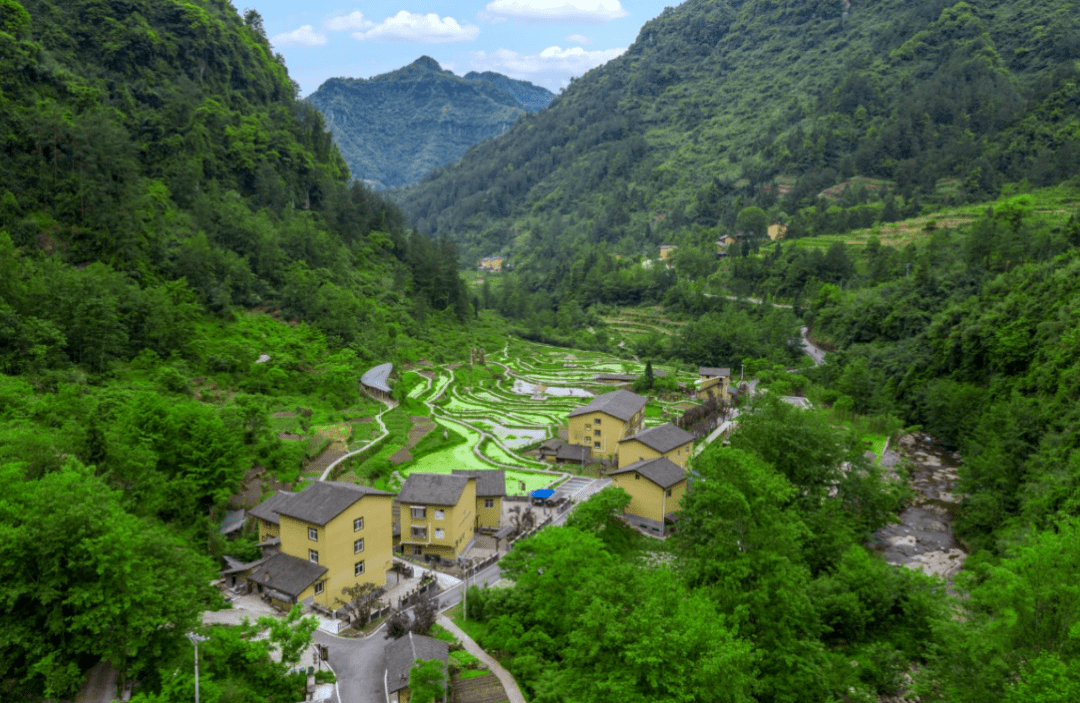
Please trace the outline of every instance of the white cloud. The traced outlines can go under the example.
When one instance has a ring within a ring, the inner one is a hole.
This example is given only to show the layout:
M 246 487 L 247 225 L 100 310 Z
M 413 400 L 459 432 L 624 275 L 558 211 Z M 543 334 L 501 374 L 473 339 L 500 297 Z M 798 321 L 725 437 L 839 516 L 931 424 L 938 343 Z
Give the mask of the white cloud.
M 629 15 L 621 5 L 620 0 L 494 0 L 486 6 L 487 13 L 501 19 L 514 19 L 532 21 L 547 21 L 554 22 L 567 21 L 590 22 L 604 22 Z
M 347 15 L 332 18 L 326 22 L 326 28 L 331 31 L 349 31 L 362 30 L 374 26 L 373 22 L 366 20 L 360 11 L 355 11 Z
M 579 34 L 574 34 L 566 37 L 566 41 L 571 44 L 588 45 L 592 43 L 592 41 L 589 37 Z
M 625 52 L 625 48 L 589 51 L 579 47 L 563 48 L 554 45 L 538 53 L 525 55 L 502 47 L 492 52 L 474 52 L 470 58 L 471 67 L 478 71 L 494 71 L 542 85 L 556 92 L 567 84 L 571 76 L 579 76 L 591 69 L 601 65 Z
M 453 17 L 440 18 L 436 13 L 415 14 L 402 10 L 396 15 L 387 19 L 364 32 L 356 32 L 351 36 L 362 41 L 391 41 L 421 43 L 448 43 L 474 40 L 480 33 L 479 28 L 473 25 L 460 25 Z
M 304 25 L 291 32 L 279 34 L 271 38 L 271 43 L 275 46 L 319 46 L 327 44 L 327 37 L 315 31 L 311 25 Z

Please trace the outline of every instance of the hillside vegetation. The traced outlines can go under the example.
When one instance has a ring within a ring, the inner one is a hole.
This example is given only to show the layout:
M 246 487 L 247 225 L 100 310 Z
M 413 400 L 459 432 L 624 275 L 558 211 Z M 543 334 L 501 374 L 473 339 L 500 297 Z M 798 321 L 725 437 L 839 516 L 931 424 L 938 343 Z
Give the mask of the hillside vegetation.
M 1073 3 L 993 0 L 985 2 L 870 0 L 690 0 L 647 23 L 628 52 L 573 82 L 545 111 L 524 118 L 504 136 L 486 143 L 398 197 L 409 217 L 424 232 L 451 235 L 461 243 L 466 262 L 497 253 L 509 254 L 519 267 L 551 255 L 568 258 L 581 242 L 608 242 L 622 254 L 649 253 L 694 225 L 711 232 L 739 230 L 737 215 L 748 207 L 762 207 L 770 220 L 790 223 L 792 234 L 823 232 L 899 219 L 932 202 L 985 199 L 1008 180 L 1047 185 L 1071 173 L 1080 149 L 1077 133 L 1077 58 L 1080 18 Z M 841 210 L 842 219 L 821 217 L 832 205 Z
M 416 183 L 436 169 L 461 158 L 471 146 L 506 132 L 522 115 L 545 108 L 555 96 L 545 88 L 490 72 L 480 73 L 472 72 L 461 77 L 441 68 L 435 60 L 424 55 L 406 67 L 368 79 L 356 78 L 331 78 L 306 99 L 323 113 L 353 177 L 379 189 L 396 188 Z

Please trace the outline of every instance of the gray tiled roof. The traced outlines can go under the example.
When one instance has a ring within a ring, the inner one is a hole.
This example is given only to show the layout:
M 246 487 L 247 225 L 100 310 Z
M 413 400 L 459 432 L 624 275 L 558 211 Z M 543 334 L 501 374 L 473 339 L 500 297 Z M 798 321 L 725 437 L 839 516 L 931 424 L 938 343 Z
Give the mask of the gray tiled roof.
M 664 489 L 670 488 L 685 477 L 683 469 L 665 457 L 660 457 L 652 460 L 636 462 L 624 468 L 609 472 L 609 475 L 613 475 L 636 472 Z
M 255 507 L 249 510 L 248 514 L 259 519 L 275 524 L 279 524 L 278 509 L 298 494 L 281 490 L 277 492 Z
M 619 390 L 596 397 L 587 405 L 578 408 L 569 413 L 568 417 L 594 412 L 601 412 L 624 421 L 628 421 L 645 406 L 647 399 L 627 390 Z
M 579 462 L 587 460 L 590 454 L 590 447 L 583 445 L 565 444 L 560 446 L 556 453 L 556 460 L 569 460 Z
M 387 686 L 391 694 L 408 686 L 409 673 L 416 660 L 427 660 L 436 659 L 444 663 L 448 660 L 449 644 L 443 641 L 429 637 L 410 633 L 387 644 L 385 648 L 387 679 Z
M 506 495 L 506 487 L 505 470 L 501 469 L 487 470 L 472 470 L 452 469 L 452 475 L 471 476 L 477 478 L 476 493 L 477 497 L 501 497 Z
M 669 422 L 662 425 L 646 429 L 632 436 L 619 440 L 619 443 L 636 440 L 648 447 L 661 453 L 665 453 L 685 444 L 693 441 L 693 435 Z
M 275 509 L 280 514 L 318 525 L 324 525 L 365 496 L 369 495 L 386 496 L 393 495 L 383 491 L 351 483 L 317 481 L 310 484 L 300 493 L 294 494 Z
M 385 363 L 372 368 L 363 374 L 360 382 L 365 386 L 388 393 L 392 392 L 388 384 L 389 376 L 393 367 L 392 363 Z
M 270 557 L 254 568 L 246 578 L 250 581 L 291 596 L 295 598 L 328 571 L 327 567 L 280 552 Z
M 561 439 L 555 438 L 550 438 L 539 445 L 539 450 L 555 451 L 565 443 Z
M 699 367 L 699 376 L 712 377 L 730 377 L 731 373 L 731 368 L 703 367 Z
M 594 376 L 594 381 L 634 381 L 637 377 L 631 374 L 601 373 Z
M 470 478 L 470 476 L 422 473 L 411 473 L 402 487 L 397 497 L 398 503 L 421 505 L 436 505 L 453 506 L 457 504 Z

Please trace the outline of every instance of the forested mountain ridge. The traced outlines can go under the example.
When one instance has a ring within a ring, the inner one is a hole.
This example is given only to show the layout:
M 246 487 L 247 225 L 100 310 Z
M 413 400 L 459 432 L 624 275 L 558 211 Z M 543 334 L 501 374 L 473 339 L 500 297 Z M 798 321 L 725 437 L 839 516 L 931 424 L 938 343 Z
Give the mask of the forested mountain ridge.
M 773 218 L 809 230 L 802 213 L 816 204 L 819 192 L 860 176 L 871 179 L 870 196 L 884 200 L 890 192 L 900 209 L 948 197 L 981 199 L 994 194 L 1001 182 L 1026 178 L 1034 184 L 1050 184 L 1069 173 L 1079 147 L 1073 132 L 1076 112 L 1060 107 L 1074 104 L 1079 21 L 1072 2 L 950 2 L 783 0 L 714 1 L 690 0 L 647 23 L 627 53 L 575 80 L 545 111 L 525 118 L 506 133 L 401 194 L 400 203 L 421 231 L 446 233 L 460 240 L 466 260 L 499 252 L 544 260 L 566 256 L 583 242 L 619 244 L 621 253 L 653 252 L 692 226 L 733 231 L 740 210 L 759 205 Z
M 324 114 L 354 178 L 380 188 L 397 188 L 417 182 L 437 168 L 461 158 L 471 146 L 503 133 L 523 115 L 546 107 L 555 96 L 550 91 L 525 81 L 518 81 L 493 72 L 471 73 L 461 77 L 441 68 L 434 59 L 423 55 L 409 66 L 368 79 L 331 78 L 306 99 Z
M 297 479 L 308 443 L 281 441 L 269 413 L 300 407 L 321 421 L 341 421 L 343 412 L 365 413 L 356 380 L 371 364 L 441 353 L 433 343 L 468 346 L 462 321 L 471 311 L 452 244 L 409 233 L 397 206 L 352 180 L 318 110 L 298 99 L 281 57 L 272 53 L 257 11 L 238 12 L 228 0 L 0 0 L 0 397 L 0 534 L 0 696 L 5 700 L 72 699 L 90 666 L 105 659 L 152 700 L 189 699 L 191 678 L 175 675 L 180 661 L 191 662 L 186 632 L 199 626 L 201 611 L 223 605 L 211 583 L 223 548 L 218 530 L 228 499 L 238 493 L 249 471 L 289 485 Z M 239 700 L 296 699 L 302 686 L 261 652 L 258 664 L 231 669 L 203 690 L 209 702 L 227 690 Z M 252 656 L 237 636 L 220 658 Z

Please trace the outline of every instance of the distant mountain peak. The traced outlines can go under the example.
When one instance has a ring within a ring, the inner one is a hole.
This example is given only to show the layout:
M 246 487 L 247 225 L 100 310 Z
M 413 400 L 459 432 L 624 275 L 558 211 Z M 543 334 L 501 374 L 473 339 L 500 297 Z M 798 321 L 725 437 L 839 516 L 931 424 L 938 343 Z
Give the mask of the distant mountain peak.
M 425 69 L 441 72 L 443 70 L 440 64 L 434 59 L 426 55 L 422 55 L 407 67 Z

